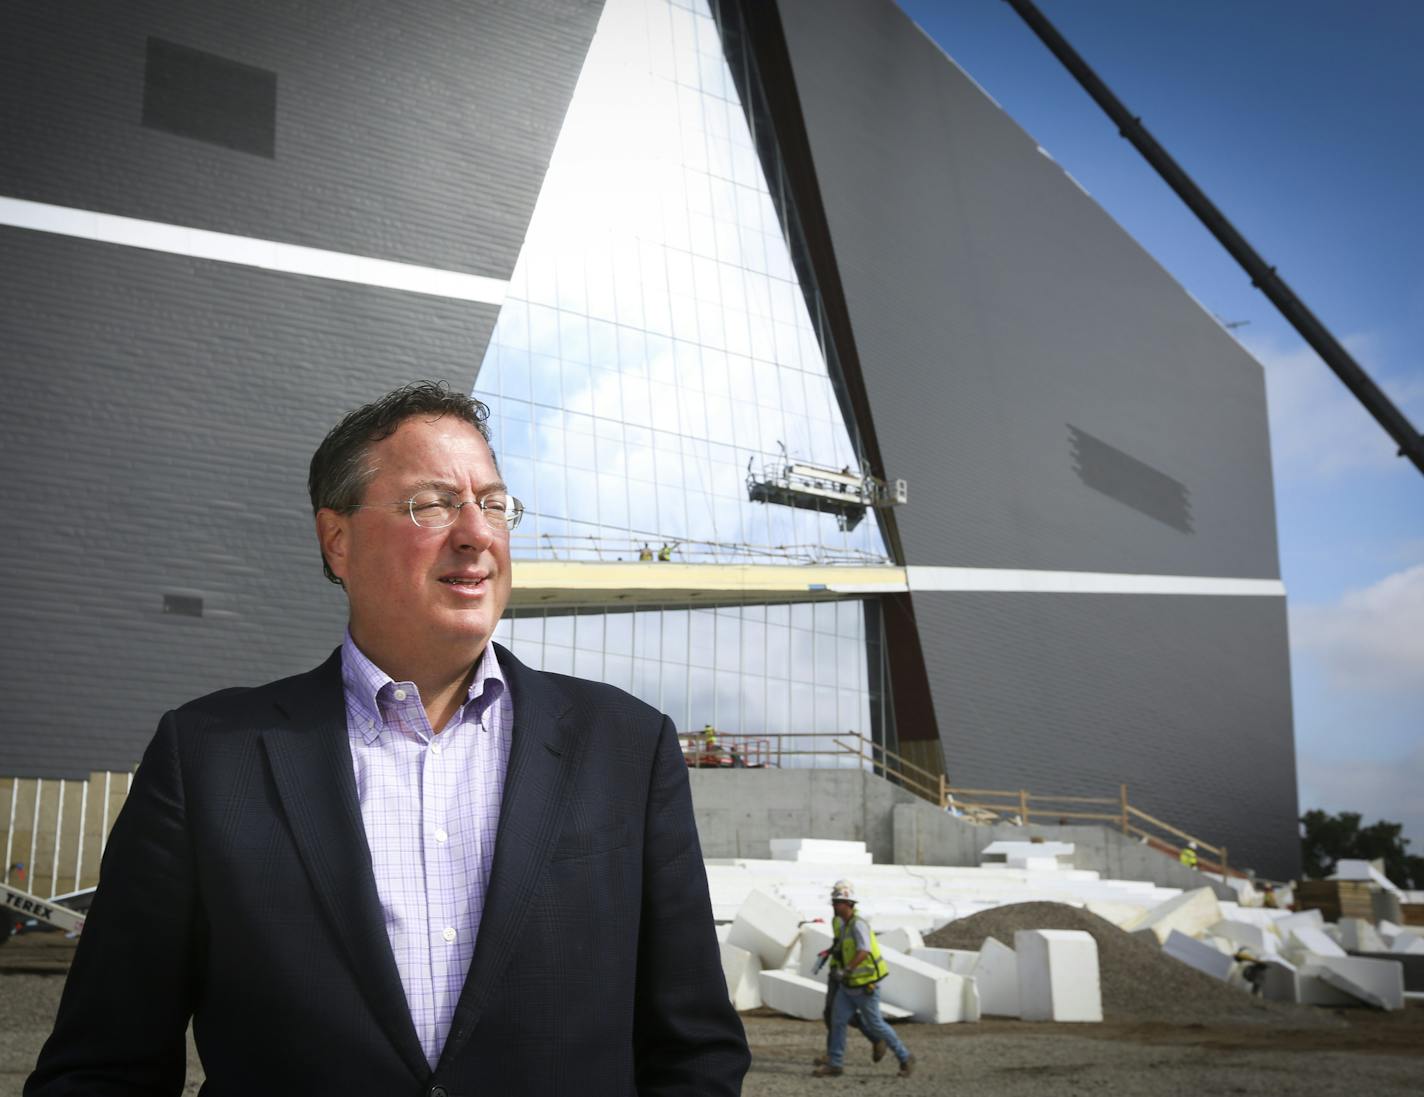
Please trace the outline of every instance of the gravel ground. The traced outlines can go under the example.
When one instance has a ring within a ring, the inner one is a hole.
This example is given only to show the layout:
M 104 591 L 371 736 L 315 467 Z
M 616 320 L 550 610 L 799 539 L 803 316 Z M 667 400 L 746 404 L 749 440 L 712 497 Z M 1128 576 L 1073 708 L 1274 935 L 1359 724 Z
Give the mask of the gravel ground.
M 1055 1025 L 991 1019 L 974 1025 L 900 1025 L 897 1030 L 917 1059 L 915 1077 L 897 1080 L 893 1057 L 873 1066 L 863 1042 L 852 1044 L 846 1075 L 838 1079 L 811 1078 L 811 1060 L 824 1049 L 824 1026 L 759 1010 L 743 1015 L 754 1060 L 743 1091 L 746 1097 L 797 1097 L 816 1094 L 885 1092 L 903 1095 L 986 1097 L 1088 1097 L 1202 1097 L 1203 1093 L 1362 1097 L 1417 1097 L 1424 1077 L 1424 1004 L 1413 1003 L 1404 1011 L 1386 1014 L 1365 1010 L 1293 1010 L 1283 1016 L 1252 1014 L 1227 1022 L 1110 1021 L 1099 1025 Z M 14 939 L 0 951 L 0 1097 L 17 1097 L 51 1024 L 63 986 L 62 972 L 73 946 L 58 935 L 40 934 Z M 196 1094 L 203 1075 L 190 1043 L 188 1094 Z

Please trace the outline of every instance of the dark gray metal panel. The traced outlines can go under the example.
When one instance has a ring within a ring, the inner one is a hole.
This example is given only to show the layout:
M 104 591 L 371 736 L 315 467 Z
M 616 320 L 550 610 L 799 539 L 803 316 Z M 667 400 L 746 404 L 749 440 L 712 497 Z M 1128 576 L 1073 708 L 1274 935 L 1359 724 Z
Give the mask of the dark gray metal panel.
M 1298 875 L 1297 807 L 1285 604 L 1280 598 L 1055 594 L 916 593 L 913 600 L 945 749 L 947 774 L 954 785 L 1111 797 L 1125 781 L 1133 804 L 1177 826 L 1229 848 L 1231 863 L 1280 879 Z
M 311 666 L 339 642 L 345 610 L 342 593 L 322 579 L 305 490 L 306 462 L 340 413 L 413 378 L 442 378 L 470 390 L 497 313 L 494 307 L 270 272 L 0 228 L 0 349 L 6 397 L 0 404 L 0 498 L 8 518 L 0 553 L 0 684 L 8 697 L 0 730 L 0 774 L 67 776 L 133 765 L 162 710 L 211 689 L 266 680 Z M 222 4 L 75 2 L 8 6 L 0 17 L 0 195 L 507 278 L 511 272 L 602 4 L 595 0 L 441 0 L 412 7 L 361 0 Z M 231 88 L 182 121 L 197 137 L 142 125 L 149 38 L 161 39 L 276 75 L 272 158 L 262 155 L 265 100 L 246 95 L 243 117 L 213 117 Z M 76 515 L 45 517 L 54 499 L 72 500 Z
M 166 0 L 68 0 L 55 4 L 6 4 L 0 27 L 0 194 L 20 198 L 505 278 L 511 273 L 532 207 L 602 5 L 600 0 L 433 0 L 412 6 L 371 0 L 252 0 L 242 3 L 173 3 Z M 145 59 L 150 36 L 276 74 L 275 146 L 273 159 L 144 126 Z
M 1263 372 L 1201 308 L 889 0 L 779 0 L 791 62 L 886 472 L 909 480 L 910 504 L 896 511 L 907 563 L 1275 578 L 1278 572 Z M 1122 456 L 1115 468 L 1084 470 L 1078 461 L 1083 434 Z
M 836 265 L 886 472 L 908 480 L 910 503 L 894 512 L 906 564 L 1262 578 L 1279 577 L 1263 373 L 1254 361 L 994 103 L 888 0 L 777 0 Z M 1125 780 L 1143 807 L 1231 848 L 1233 862 L 1282 876 L 1297 870 L 1296 800 L 1284 600 L 1276 599 L 1008 594 L 916 594 L 912 600 L 949 775 L 958 784 L 1103 795 Z M 915 714 L 896 711 L 902 739 Z
M 495 307 L 288 275 L 0 227 L 0 295 L 5 398 L 0 406 L 0 506 L 7 518 L 0 546 L 0 690 L 6 698 L 0 729 L 0 775 L 72 776 L 133 766 L 164 709 L 226 685 L 251 685 L 313 666 L 341 641 L 345 596 L 323 578 L 305 485 L 308 460 L 322 436 L 346 410 L 414 378 L 445 378 L 467 390 L 494 324 Z

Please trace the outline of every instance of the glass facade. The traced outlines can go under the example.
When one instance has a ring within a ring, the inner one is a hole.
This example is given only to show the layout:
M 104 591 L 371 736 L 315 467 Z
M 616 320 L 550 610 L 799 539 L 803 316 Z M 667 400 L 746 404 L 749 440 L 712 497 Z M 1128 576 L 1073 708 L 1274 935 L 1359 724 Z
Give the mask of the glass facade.
M 494 636 L 532 667 L 608 682 L 623 688 L 667 713 L 682 730 L 696 730 L 710 723 L 722 733 L 796 737 L 794 750 L 832 750 L 834 737 L 869 735 L 883 720 L 881 691 L 869 682 L 867 650 L 879 652 L 876 618 L 857 601 L 693 609 L 666 608 L 632 611 L 521 615 L 501 622 Z M 835 764 L 835 758 L 821 757 L 820 766 Z
M 836 469 L 860 468 L 774 202 L 706 0 L 608 0 L 578 83 L 474 391 L 491 406 L 495 446 L 506 481 L 529 509 L 511 544 L 516 559 L 635 560 L 645 551 L 685 563 L 882 563 L 890 557 L 876 518 L 843 531 L 833 514 L 748 500 L 747 478 L 784 458 Z M 722 730 L 872 733 L 880 701 L 867 670 L 867 633 L 880 627 L 861 602 L 554 614 L 517 612 L 497 636 L 532 665 L 612 682 L 660 707 L 685 728 L 712 723 Z
M 716 25 L 703 2 L 610 0 L 592 43 L 475 389 L 492 408 L 501 467 L 531 512 L 515 535 L 515 556 L 578 559 L 635 558 L 641 546 L 671 544 L 676 561 L 879 562 L 889 558 L 875 520 L 843 533 L 832 515 L 747 501 L 746 476 L 782 454 L 834 468 L 860 468 L 835 398 L 818 338 L 722 50 Z

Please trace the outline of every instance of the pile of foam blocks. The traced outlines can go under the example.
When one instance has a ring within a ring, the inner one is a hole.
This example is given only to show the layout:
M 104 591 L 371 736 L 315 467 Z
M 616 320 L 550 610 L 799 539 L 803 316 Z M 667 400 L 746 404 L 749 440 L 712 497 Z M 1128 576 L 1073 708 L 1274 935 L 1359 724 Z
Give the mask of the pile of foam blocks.
M 1045 900 L 1083 908 L 1128 932 L 1155 941 L 1166 955 L 1249 993 L 1254 982 L 1267 999 L 1324 1006 L 1355 1005 L 1397 1010 L 1405 1003 L 1404 963 L 1424 964 L 1424 928 L 1346 918 L 1328 925 L 1317 910 L 1298 913 L 1260 906 L 1261 898 L 1244 880 L 1235 885 L 1240 902 L 1222 901 L 1210 887 L 1184 891 L 1143 882 L 1102 879 L 1095 871 L 1072 869 L 1072 843 L 997 842 L 985 849 L 979 867 L 874 865 L 863 843 L 808 839 L 773 840 L 771 860 L 708 860 L 707 870 L 728 993 L 738 1011 L 766 1006 L 799 1019 L 821 1018 L 828 971 L 816 961 L 832 942 L 828 896 L 836 879 L 850 878 L 859 894 L 858 910 L 874 926 L 890 975 L 881 985 L 884 1014 L 892 1020 L 934 1023 L 973 1022 L 983 1015 L 1069 1023 L 1102 1021 L 1097 943 L 1087 932 L 1049 929 L 1018 931 L 1011 943 L 988 938 L 978 951 L 926 947 L 923 935 L 975 912 L 1014 903 Z

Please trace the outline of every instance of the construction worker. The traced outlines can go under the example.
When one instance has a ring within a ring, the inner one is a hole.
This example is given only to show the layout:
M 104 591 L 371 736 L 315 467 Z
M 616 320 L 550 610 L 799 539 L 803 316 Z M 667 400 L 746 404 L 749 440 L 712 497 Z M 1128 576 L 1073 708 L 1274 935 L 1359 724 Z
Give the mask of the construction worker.
M 719 768 L 721 764 L 722 751 L 718 745 L 716 733 L 712 724 L 707 723 L 701 731 L 702 747 L 699 763 L 701 767 Z
M 664 542 L 658 551 L 657 558 L 659 562 L 671 562 L 673 547 L 671 543 Z
M 1246 948 L 1240 948 L 1233 955 L 1233 959 L 1242 965 L 1242 977 L 1248 982 L 1253 996 L 1260 996 L 1264 994 L 1264 986 L 1268 971 L 1268 965 L 1261 959 Z
M 638 558 L 639 562 L 648 562 L 653 561 L 654 557 L 653 552 L 648 543 L 644 543 L 639 551 Z
M 1179 860 L 1182 865 L 1192 869 L 1196 869 L 1198 865 L 1197 843 L 1191 840 L 1186 847 L 1182 848 L 1179 854 Z
M 828 953 L 831 966 L 829 978 L 840 983 L 833 1004 L 831 1027 L 828 1032 L 826 1062 L 816 1067 L 814 1077 L 830 1077 L 842 1075 L 848 1024 L 852 1016 L 858 1017 L 865 1034 L 874 1041 L 883 1041 L 900 1063 L 899 1077 L 909 1077 L 913 1071 L 914 1059 L 881 1015 L 878 983 L 889 974 L 872 927 L 856 914 L 856 898 L 852 884 L 844 879 L 834 884 L 831 896 L 834 938 Z
M 1268 909 L 1278 909 L 1280 904 L 1273 885 L 1268 882 L 1264 887 L 1262 899 L 1262 907 Z

